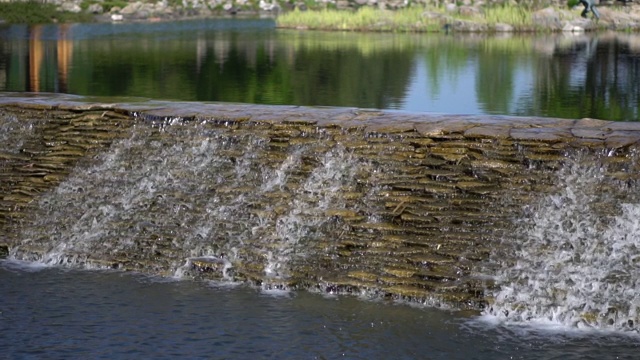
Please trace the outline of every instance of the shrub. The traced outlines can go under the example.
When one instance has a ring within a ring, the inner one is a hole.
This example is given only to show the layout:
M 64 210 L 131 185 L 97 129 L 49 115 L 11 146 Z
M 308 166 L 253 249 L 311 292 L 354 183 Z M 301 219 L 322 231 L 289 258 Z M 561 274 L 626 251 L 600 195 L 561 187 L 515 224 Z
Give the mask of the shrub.
M 57 13 L 55 4 L 43 4 L 39 2 L 31 1 L 25 2 L 18 2 L 0 3 L 0 16 L 6 23 L 25 23 L 29 24 L 48 23 L 52 22 L 56 17 Z
M 61 12 L 57 10 L 56 5 L 52 4 L 33 1 L 18 1 L 16 2 L 0 3 L 0 19 L 7 23 L 15 24 L 19 23 L 26 24 L 41 24 L 55 22 L 85 22 L 90 21 L 94 18 L 91 15 L 82 13 L 77 14 L 66 12 Z

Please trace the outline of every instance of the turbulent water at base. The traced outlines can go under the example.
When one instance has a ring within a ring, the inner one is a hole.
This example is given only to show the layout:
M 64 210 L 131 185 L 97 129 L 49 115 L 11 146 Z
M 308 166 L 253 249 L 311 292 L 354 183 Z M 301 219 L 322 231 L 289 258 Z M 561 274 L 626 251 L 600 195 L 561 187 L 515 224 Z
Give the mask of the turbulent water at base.
M 233 275 L 233 264 L 242 263 L 269 278 L 287 279 L 290 262 L 304 257 L 314 250 L 312 239 L 322 238 L 334 224 L 325 213 L 328 209 L 344 208 L 343 200 L 337 196 L 338 190 L 353 185 L 356 173 L 362 165 L 353 160 L 346 149 L 335 146 L 319 157 L 308 147 L 301 145 L 284 159 L 269 153 L 269 141 L 247 132 L 238 132 L 234 135 L 222 134 L 201 124 L 173 124 L 136 127 L 129 138 L 114 143 L 108 151 L 79 165 L 70 176 L 54 190 L 41 198 L 33 225 L 20 234 L 21 244 L 12 250 L 14 254 L 30 247 L 42 248 L 28 259 L 46 264 L 88 267 L 101 267 L 125 258 L 139 259 L 138 265 L 155 267 L 152 272 L 181 277 L 191 269 L 190 259 L 202 257 L 214 258 L 225 262 L 224 277 Z M 292 198 L 284 190 L 294 188 L 297 197 Z M 165 245 L 167 239 L 172 239 L 170 246 Z
M 512 237 L 504 239 L 505 251 L 494 255 L 493 269 L 499 289 L 494 292 L 494 301 L 486 312 L 487 318 L 495 318 L 508 323 L 618 330 L 638 330 L 640 319 L 640 294 L 636 291 L 640 285 L 640 205 L 636 183 L 611 183 L 611 178 L 606 177 L 606 167 L 601 165 L 586 165 L 579 159 L 558 171 L 558 192 L 542 199 L 539 203 L 525 208 L 526 217 L 520 221 L 520 231 Z M 609 190 L 617 187 L 623 195 L 618 197 Z

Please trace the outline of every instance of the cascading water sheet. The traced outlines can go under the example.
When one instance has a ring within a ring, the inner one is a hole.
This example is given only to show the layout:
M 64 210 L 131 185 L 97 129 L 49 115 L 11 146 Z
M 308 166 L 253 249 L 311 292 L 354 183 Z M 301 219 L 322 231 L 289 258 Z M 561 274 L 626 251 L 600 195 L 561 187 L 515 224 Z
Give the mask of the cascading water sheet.
M 314 147 L 302 145 L 285 156 L 270 152 L 269 141 L 248 131 L 234 133 L 208 128 L 205 122 L 198 124 L 172 120 L 157 126 L 136 126 L 128 138 L 114 142 L 109 150 L 80 166 L 55 189 L 41 198 L 34 224 L 20 233 L 21 243 L 13 249 L 14 256 L 27 248 L 42 248 L 27 259 L 53 265 L 131 268 L 152 266 L 159 273 L 178 276 L 189 275 L 193 264 L 188 260 L 218 262 L 223 268 L 220 276 L 231 279 L 234 274 L 234 264 L 243 267 L 245 273 L 255 273 L 256 279 L 284 281 L 289 277 L 290 262 L 313 251 L 312 240 L 331 238 L 326 232 L 333 220 L 326 212 L 346 207 L 339 191 L 354 185 L 356 174 L 362 165 L 341 146 L 329 147 L 325 153 L 318 153 Z
M 502 250 L 494 254 L 491 266 L 494 270 L 497 289 L 492 291 L 493 298 L 484 314 L 491 318 L 495 317 L 509 323 L 566 326 L 570 328 L 587 328 L 637 330 L 640 319 L 640 293 L 636 292 L 640 284 L 640 206 L 636 182 L 615 180 L 602 162 L 606 162 L 606 155 L 596 159 L 584 156 L 570 162 L 557 173 L 557 192 L 524 209 L 525 216 L 518 223 L 516 235 L 503 239 Z
M 26 109 L 18 105 L 5 106 L 2 125 L 17 135 L 8 152 L 0 152 L 0 211 L 0 257 L 84 268 L 113 268 L 166 276 L 237 281 L 273 289 L 297 289 L 407 301 L 437 307 L 482 311 L 515 322 L 549 321 L 575 326 L 636 327 L 635 273 L 638 163 L 633 144 L 640 135 L 640 126 L 591 120 L 475 118 L 396 114 L 348 109 L 313 109 L 222 104 L 154 104 L 146 110 L 99 105 L 49 105 L 45 103 Z M 584 149 L 584 156 L 558 172 L 576 149 Z M 525 205 L 523 221 L 515 221 Z M 486 263 L 485 276 L 476 276 Z M 606 147 L 615 150 L 597 156 Z

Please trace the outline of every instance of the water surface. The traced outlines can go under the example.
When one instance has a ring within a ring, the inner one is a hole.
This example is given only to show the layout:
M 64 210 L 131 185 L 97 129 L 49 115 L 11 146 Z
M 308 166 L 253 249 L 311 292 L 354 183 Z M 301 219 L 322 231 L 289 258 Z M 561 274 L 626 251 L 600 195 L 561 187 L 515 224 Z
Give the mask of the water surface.
M 0 31 L 0 91 L 23 92 L 56 92 L 95 96 L 140 97 L 181 100 L 365 107 L 425 112 L 602 118 L 613 120 L 635 120 L 638 116 L 638 38 L 634 35 L 488 37 L 432 34 L 367 34 L 277 31 L 270 20 L 208 20 L 152 24 L 107 24 L 4 27 Z M 556 358 L 569 359 L 636 358 L 638 338 L 634 330 L 624 334 L 599 330 L 526 324 L 530 315 L 517 324 L 504 325 L 498 316 L 489 317 L 493 323 L 456 313 L 346 297 L 327 297 L 306 293 L 267 294 L 255 288 L 186 281 L 174 281 L 113 272 L 83 272 L 52 268 L 37 269 L 5 261 L 0 271 L 0 352 L 18 358 L 279 358 L 418 358 L 435 359 Z M 23 141 L 9 136 L 4 145 Z M 628 237 L 630 247 L 638 241 L 636 235 Z M 638 227 L 622 227 L 633 235 Z M 609 304 L 596 298 L 598 307 Z M 541 207 L 540 214 L 553 213 Z
M 101 359 L 128 358 L 289 359 L 537 359 L 598 359 L 609 358 L 632 359 L 638 350 L 636 337 L 623 335 L 509 328 L 468 319 L 459 313 L 412 307 L 403 304 L 363 301 L 354 297 L 329 298 L 304 292 L 268 294 L 254 288 L 153 278 L 127 273 L 92 271 L 79 272 L 55 268 L 40 268 L 7 261 L 0 264 L 0 352 L 13 358 L 86 358 Z
M 143 97 L 161 99 L 278 104 L 340 106 L 461 114 L 501 114 L 576 118 L 589 117 L 610 120 L 637 120 L 640 95 L 639 35 L 632 34 L 567 35 L 561 34 L 488 36 L 473 34 L 370 34 L 276 30 L 272 20 L 208 20 L 160 23 L 51 25 L 31 27 L 15 26 L 0 28 L 0 91 L 60 92 L 84 95 Z

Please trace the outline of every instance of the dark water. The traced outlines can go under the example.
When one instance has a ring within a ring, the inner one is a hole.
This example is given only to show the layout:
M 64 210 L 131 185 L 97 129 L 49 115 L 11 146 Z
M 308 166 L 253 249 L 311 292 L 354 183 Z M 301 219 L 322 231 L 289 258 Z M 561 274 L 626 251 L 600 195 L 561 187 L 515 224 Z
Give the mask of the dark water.
M 15 26 L 0 28 L 0 91 L 60 92 L 83 95 L 144 97 L 162 99 L 278 104 L 339 106 L 391 109 L 425 112 L 476 114 L 505 114 L 575 118 L 589 117 L 611 120 L 638 120 L 640 94 L 640 35 L 631 34 L 494 36 L 451 34 L 366 34 L 331 32 L 307 32 L 275 30 L 273 20 L 211 20 L 146 24 L 88 24 L 39 26 L 35 27 Z
M 254 288 L 168 280 L 114 272 L 81 272 L 51 268 L 36 268 L 4 261 L 0 266 L 0 352 L 3 358 L 20 359 L 124 359 L 156 358 L 261 359 L 607 359 L 634 359 L 639 349 L 636 336 L 506 328 L 466 318 L 460 314 L 399 304 L 365 301 L 351 297 L 328 298 L 308 293 L 265 294 Z

